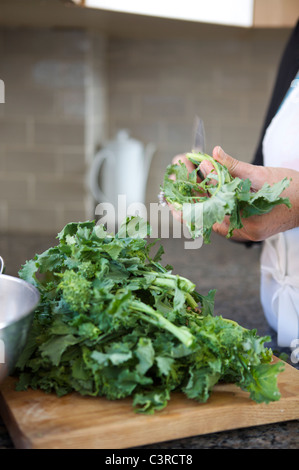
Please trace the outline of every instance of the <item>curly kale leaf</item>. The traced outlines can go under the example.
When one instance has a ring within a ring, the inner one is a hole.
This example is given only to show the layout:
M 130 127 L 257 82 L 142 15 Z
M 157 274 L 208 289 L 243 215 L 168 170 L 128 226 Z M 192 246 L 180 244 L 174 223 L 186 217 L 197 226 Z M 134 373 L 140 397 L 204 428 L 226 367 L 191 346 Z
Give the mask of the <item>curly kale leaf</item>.
M 155 255 L 150 254 L 155 243 L 149 243 L 140 233 L 149 233 L 147 225 L 140 218 L 128 218 L 115 236 L 107 233 L 103 227 L 90 222 L 68 224 L 58 235 L 58 244 L 26 263 L 19 272 L 20 277 L 37 286 L 41 294 L 41 302 L 36 310 L 27 343 L 18 361 L 15 372 L 19 378 L 16 389 L 37 388 L 62 396 L 74 390 L 82 395 L 103 396 L 113 400 L 131 396 L 134 410 L 141 413 L 153 413 L 166 407 L 173 391 L 181 391 L 188 397 L 201 402 L 207 401 L 216 384 L 221 381 L 234 383 L 249 393 L 253 400 L 266 402 L 279 399 L 276 377 L 281 367 L 271 365 L 272 353 L 264 345 L 268 338 L 259 338 L 254 330 L 250 331 L 231 321 L 214 314 L 214 289 L 206 295 L 200 294 L 191 280 L 172 273 L 171 267 L 162 265 L 163 246 L 158 249 Z M 135 234 L 131 227 L 138 228 Z
M 280 196 L 289 184 L 289 180 L 285 178 L 271 186 L 265 183 L 261 189 L 256 192 L 251 192 L 251 183 L 249 179 L 233 178 L 226 167 L 206 154 L 192 152 L 185 156 L 195 165 L 195 169 L 189 174 L 184 162 L 169 165 L 166 170 L 162 187 L 166 201 L 173 206 L 175 210 L 183 212 L 183 217 L 192 237 L 196 238 L 202 236 L 205 243 L 210 243 L 210 237 L 214 223 L 222 223 L 226 215 L 230 216 L 230 224 L 227 238 L 232 237 L 234 229 L 243 228 L 242 218 L 264 214 L 270 211 L 278 204 L 285 204 L 287 208 L 291 206 L 289 199 Z M 205 160 L 211 161 L 215 169 L 203 180 L 199 180 L 197 176 L 200 163 Z M 190 217 L 190 206 L 197 206 L 201 210 L 193 211 L 195 215 Z

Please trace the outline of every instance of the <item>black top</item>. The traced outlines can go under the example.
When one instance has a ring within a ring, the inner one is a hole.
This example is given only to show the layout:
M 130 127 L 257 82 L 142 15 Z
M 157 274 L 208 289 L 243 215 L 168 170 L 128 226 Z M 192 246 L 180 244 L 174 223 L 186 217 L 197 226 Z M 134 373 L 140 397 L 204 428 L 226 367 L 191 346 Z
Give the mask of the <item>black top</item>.
M 267 111 L 265 121 L 262 130 L 259 143 L 252 163 L 258 165 L 263 165 L 262 143 L 266 131 L 272 119 L 275 115 L 289 88 L 292 81 L 295 77 L 299 69 L 299 19 L 290 36 L 283 53 L 279 67 L 275 84 L 269 106 Z
M 299 69 L 299 19 L 289 38 L 284 50 L 278 70 L 276 80 L 266 115 L 266 116 L 255 155 L 252 163 L 256 165 L 263 165 L 263 158 L 262 145 L 264 136 L 267 129 L 278 109 Z M 261 244 L 261 242 L 255 242 L 249 241 L 247 242 L 240 242 L 245 244 L 249 249 L 252 245 Z

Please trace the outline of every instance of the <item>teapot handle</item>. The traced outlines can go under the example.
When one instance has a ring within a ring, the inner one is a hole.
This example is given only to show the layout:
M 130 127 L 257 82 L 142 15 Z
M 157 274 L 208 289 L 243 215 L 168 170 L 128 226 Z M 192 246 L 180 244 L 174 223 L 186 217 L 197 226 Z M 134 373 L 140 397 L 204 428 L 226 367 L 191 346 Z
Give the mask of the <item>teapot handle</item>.
M 94 198 L 97 202 L 110 202 L 99 186 L 98 177 L 100 170 L 102 165 L 106 159 L 114 159 L 114 154 L 107 149 L 101 149 L 95 156 L 91 164 L 91 165 L 88 177 L 88 184 L 92 194 Z

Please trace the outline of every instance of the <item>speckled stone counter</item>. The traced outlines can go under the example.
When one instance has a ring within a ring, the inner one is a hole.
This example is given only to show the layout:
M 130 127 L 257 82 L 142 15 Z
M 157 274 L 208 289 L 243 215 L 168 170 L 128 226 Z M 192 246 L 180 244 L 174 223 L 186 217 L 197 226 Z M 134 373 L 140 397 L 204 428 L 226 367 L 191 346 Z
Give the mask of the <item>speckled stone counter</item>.
M 197 285 L 197 290 L 204 295 L 211 289 L 216 289 L 215 313 L 236 321 L 246 328 L 256 328 L 259 335 L 270 335 L 272 340 L 268 345 L 277 355 L 280 351 L 276 344 L 276 335 L 269 327 L 264 317 L 259 298 L 259 268 L 260 244 L 247 249 L 244 245 L 225 240 L 214 234 L 211 245 L 205 245 L 199 249 L 184 249 L 184 243 L 189 240 L 183 239 L 162 239 L 161 242 L 166 250 L 162 262 L 170 264 L 174 267 L 174 272 L 189 278 Z M 222 432 L 176 440 L 142 447 L 146 449 L 299 449 L 299 420 Z M 0 235 L 0 254 L 5 260 L 7 274 L 16 275 L 19 268 L 26 260 L 43 251 L 56 243 L 55 236 L 12 234 Z M 12 449 L 14 446 L 0 416 L 0 449 Z M 290 350 L 284 350 L 289 354 Z M 296 364 L 291 364 L 297 368 Z

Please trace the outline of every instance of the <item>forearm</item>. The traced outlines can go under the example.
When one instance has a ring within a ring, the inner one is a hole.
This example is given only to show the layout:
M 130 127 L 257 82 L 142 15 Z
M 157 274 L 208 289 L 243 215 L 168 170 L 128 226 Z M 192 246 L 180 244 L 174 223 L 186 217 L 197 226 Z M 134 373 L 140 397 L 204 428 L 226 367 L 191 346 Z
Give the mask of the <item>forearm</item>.
M 265 167 L 265 179 L 269 184 L 273 184 L 285 178 L 290 179 L 290 184 L 281 195 L 283 197 L 289 198 L 291 205 L 290 209 L 284 205 L 280 205 L 274 208 L 268 216 L 269 221 L 277 231 L 283 231 L 298 227 L 299 225 L 299 172 L 291 169 L 281 168 Z

